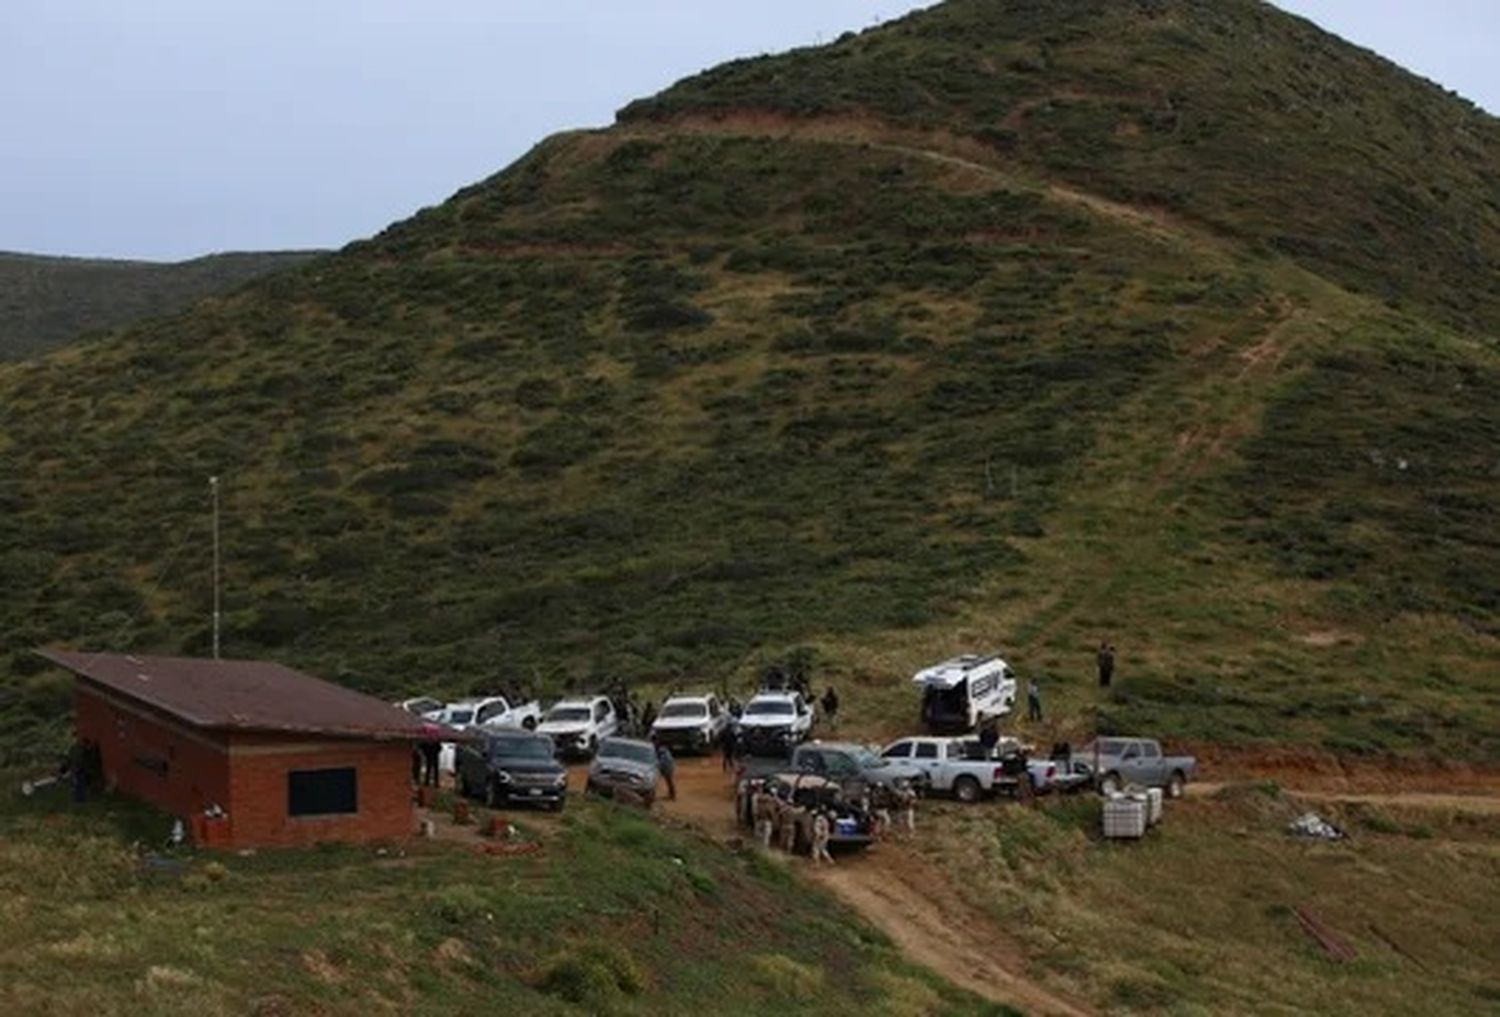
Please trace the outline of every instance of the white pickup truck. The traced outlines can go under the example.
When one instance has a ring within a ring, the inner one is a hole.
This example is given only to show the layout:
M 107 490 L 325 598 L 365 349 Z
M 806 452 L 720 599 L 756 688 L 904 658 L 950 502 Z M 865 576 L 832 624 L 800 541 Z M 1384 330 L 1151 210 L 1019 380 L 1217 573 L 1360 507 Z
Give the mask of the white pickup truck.
M 596 696 L 587 698 L 565 699 L 550 706 L 535 730 L 552 738 L 559 756 L 579 756 L 592 759 L 600 742 L 618 732 L 619 723 L 613 703 L 607 696 Z
M 930 792 L 952 795 L 962 802 L 973 803 L 988 795 L 1019 792 L 1022 779 L 1028 780 L 1032 792 L 1046 792 L 1057 767 L 1050 759 L 1028 759 L 1015 739 L 1002 739 L 990 757 L 986 758 L 975 740 L 934 737 L 911 737 L 895 741 L 881 752 L 882 757 L 912 767 L 922 773 L 923 787 Z

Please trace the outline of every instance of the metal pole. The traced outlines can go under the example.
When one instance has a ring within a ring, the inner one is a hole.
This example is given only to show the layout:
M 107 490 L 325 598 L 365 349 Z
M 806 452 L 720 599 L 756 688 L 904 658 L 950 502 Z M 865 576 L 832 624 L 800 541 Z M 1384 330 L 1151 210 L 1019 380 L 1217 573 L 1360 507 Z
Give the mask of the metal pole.
M 212 628 L 213 658 L 217 661 L 220 657 L 221 608 L 220 597 L 220 509 L 219 478 L 213 475 L 210 479 L 213 507 L 213 622 Z

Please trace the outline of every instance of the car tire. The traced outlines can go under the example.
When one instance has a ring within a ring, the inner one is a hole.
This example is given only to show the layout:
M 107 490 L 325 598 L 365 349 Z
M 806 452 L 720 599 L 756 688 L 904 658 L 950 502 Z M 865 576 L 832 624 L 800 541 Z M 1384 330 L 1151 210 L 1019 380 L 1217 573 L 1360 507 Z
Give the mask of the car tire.
M 485 802 L 486 806 L 492 809 L 496 809 L 500 807 L 500 797 L 498 782 L 493 779 L 486 781 L 485 796 Z
M 528 731 L 534 731 L 537 725 L 537 720 L 533 717 L 525 717 L 522 722 L 522 727 Z
M 953 792 L 956 799 L 966 804 L 972 804 L 978 802 L 982 796 L 982 787 L 977 779 L 969 775 L 960 775 L 953 784 Z
M 1185 792 L 1186 778 L 1184 774 L 1180 771 L 1174 771 L 1169 778 L 1166 787 L 1166 797 L 1173 799 L 1178 799 L 1182 798 Z
M 1099 787 L 1100 793 L 1107 797 L 1120 792 L 1123 788 L 1123 782 L 1118 774 L 1112 772 L 1107 774 L 1101 779 Z

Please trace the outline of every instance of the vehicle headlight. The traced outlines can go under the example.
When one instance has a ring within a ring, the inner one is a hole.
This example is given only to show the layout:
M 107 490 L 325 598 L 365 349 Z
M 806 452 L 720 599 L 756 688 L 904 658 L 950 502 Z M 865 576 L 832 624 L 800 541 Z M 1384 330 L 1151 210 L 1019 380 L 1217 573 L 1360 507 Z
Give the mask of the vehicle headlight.
M 510 783 L 512 780 L 512 776 L 508 771 L 500 770 L 495 773 L 496 780 L 500 783 Z
M 562 787 L 566 786 L 567 780 L 567 774 L 558 774 L 554 779 L 554 786 L 558 787 Z

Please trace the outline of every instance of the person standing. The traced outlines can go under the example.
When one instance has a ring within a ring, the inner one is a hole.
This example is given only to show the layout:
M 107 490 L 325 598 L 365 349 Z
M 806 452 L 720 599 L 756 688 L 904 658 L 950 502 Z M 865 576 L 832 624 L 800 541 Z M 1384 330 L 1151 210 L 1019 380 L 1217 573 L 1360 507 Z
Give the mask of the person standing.
M 651 737 L 652 730 L 657 714 L 656 708 L 653 701 L 647 699 L 641 714 L 641 731 L 640 733 L 642 737 Z
M 739 753 L 739 736 L 737 728 L 733 723 L 725 725 L 720 737 L 720 742 L 722 754 L 722 768 L 724 772 L 732 772 L 735 768 Z
M 1028 701 L 1028 719 L 1033 722 L 1040 722 L 1043 718 L 1043 714 L 1040 691 L 1036 679 L 1031 679 L 1028 683 L 1027 697 Z
M 834 687 L 830 685 L 822 696 L 821 703 L 825 719 L 830 730 L 836 729 L 836 718 L 840 703 L 838 695 Z
M 1099 684 L 1102 689 L 1111 687 L 1115 666 L 1115 648 L 1106 640 L 1102 640 L 1096 656 Z
M 829 849 L 832 830 L 832 825 L 827 811 L 820 809 L 813 814 L 811 825 L 811 858 L 814 864 L 835 864 Z
M 657 743 L 656 750 L 658 769 L 667 786 L 668 792 L 668 800 L 676 800 L 675 775 L 675 760 L 669 748 L 663 743 Z
M 987 760 L 993 758 L 999 739 L 998 721 L 993 717 L 986 720 L 980 730 L 978 739 L 983 758 Z

